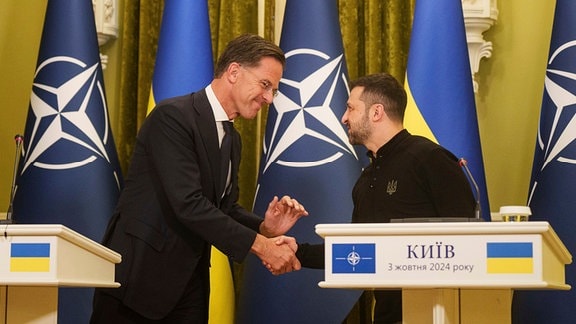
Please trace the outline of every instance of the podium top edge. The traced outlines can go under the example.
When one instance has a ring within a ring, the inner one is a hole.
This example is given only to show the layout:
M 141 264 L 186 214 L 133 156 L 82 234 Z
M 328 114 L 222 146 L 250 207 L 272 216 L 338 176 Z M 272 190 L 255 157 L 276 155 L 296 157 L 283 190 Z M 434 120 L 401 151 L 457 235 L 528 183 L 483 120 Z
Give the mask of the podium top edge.
M 548 242 L 561 257 L 564 263 L 568 264 L 572 263 L 572 256 L 548 222 L 544 221 L 527 221 L 525 222 L 440 222 L 436 223 L 432 222 L 422 223 L 359 223 L 317 224 L 315 227 L 316 233 L 323 238 L 334 236 L 395 236 L 418 235 L 516 235 L 535 234 L 542 235 L 543 239 Z
M 7 224 L 5 225 L 0 225 L 0 239 L 7 239 L 14 236 L 55 236 L 64 239 L 114 263 L 118 263 L 122 260 L 120 254 L 104 246 L 61 224 Z
M 531 222 L 446 222 L 406 223 L 347 223 L 317 224 L 315 227 L 317 234 L 323 237 L 333 235 L 344 236 L 348 235 L 352 236 L 361 235 L 427 235 L 425 234 L 438 235 L 473 234 L 534 234 L 543 233 L 553 230 L 548 222 L 543 221 Z

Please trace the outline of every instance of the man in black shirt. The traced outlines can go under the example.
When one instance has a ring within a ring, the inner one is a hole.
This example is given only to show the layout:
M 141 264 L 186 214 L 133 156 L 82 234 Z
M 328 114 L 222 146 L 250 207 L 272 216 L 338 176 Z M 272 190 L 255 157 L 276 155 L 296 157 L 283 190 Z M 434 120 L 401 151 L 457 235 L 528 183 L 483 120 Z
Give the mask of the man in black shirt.
M 347 109 L 342 118 L 342 123 L 347 126 L 350 144 L 363 145 L 367 148 L 371 163 L 365 168 L 354 186 L 352 194 L 354 206 L 352 218 L 352 223 L 387 223 L 396 218 L 449 217 L 474 217 L 475 199 L 467 179 L 459 165 L 456 157 L 446 149 L 424 137 L 412 135 L 404 128 L 403 123 L 407 100 L 406 92 L 400 83 L 389 74 L 382 73 L 362 77 L 351 83 L 351 91 L 347 104 Z M 397 323 L 402 322 L 402 311 L 401 290 L 378 290 L 373 292 L 375 297 L 374 324 Z M 300 244 L 297 255 L 303 266 L 311 268 L 324 268 L 324 245 Z

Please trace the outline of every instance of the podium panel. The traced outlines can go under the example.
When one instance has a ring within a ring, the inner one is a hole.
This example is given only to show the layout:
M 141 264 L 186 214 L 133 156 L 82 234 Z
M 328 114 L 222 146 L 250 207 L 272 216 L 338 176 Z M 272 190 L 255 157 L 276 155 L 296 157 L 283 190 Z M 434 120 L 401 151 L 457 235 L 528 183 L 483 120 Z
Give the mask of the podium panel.
M 58 295 L 58 287 L 119 287 L 119 283 L 115 282 L 115 264 L 120 262 L 121 258 L 119 254 L 97 243 L 62 225 L 32 225 L 10 224 L 1 226 L 0 241 L 0 304 L 5 306 L 0 311 L 0 323 L 57 323 Z
M 570 290 L 570 286 L 565 283 L 565 265 L 572 262 L 571 255 L 547 222 L 455 222 L 449 223 L 334 224 L 318 224 L 315 231 L 325 239 L 325 280 L 319 283 L 320 287 L 328 288 L 379 289 L 402 289 L 406 307 L 403 311 L 405 323 L 422 323 L 423 317 L 432 318 L 434 323 L 457 323 L 453 320 L 471 318 L 471 323 L 510 323 L 510 311 L 513 289 L 549 289 Z M 488 305 L 493 311 L 487 311 L 480 305 Z M 484 321 L 479 318 L 491 316 Z

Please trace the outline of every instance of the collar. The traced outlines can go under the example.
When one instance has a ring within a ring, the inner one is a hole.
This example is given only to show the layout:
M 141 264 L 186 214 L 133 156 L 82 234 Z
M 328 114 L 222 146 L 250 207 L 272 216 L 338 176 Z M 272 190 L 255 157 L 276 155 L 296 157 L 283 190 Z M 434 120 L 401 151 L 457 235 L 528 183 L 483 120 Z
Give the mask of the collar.
M 218 100 L 211 86 L 211 84 L 209 84 L 205 89 L 206 94 L 212 110 L 215 120 L 215 121 L 220 122 L 225 121 L 229 121 L 233 122 L 233 120 L 229 120 L 227 115 L 224 109 Z
M 377 150 L 376 155 L 375 153 L 371 151 L 367 151 L 367 154 L 371 161 L 377 158 L 379 158 L 383 156 L 388 154 L 388 152 L 392 151 L 397 144 L 407 137 L 411 135 L 410 134 L 407 130 L 408 129 L 403 129 L 395 135 L 387 142 Z

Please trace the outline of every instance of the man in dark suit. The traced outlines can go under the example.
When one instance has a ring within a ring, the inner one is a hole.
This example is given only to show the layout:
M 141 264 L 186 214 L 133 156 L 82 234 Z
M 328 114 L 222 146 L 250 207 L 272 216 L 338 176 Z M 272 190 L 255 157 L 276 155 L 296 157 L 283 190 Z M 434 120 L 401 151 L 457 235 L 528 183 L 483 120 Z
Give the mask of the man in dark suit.
M 91 323 L 207 323 L 208 317 L 210 248 L 214 246 L 235 261 L 241 262 L 249 251 L 257 255 L 274 275 L 300 269 L 300 264 L 294 253 L 297 245 L 293 238 L 282 237 L 285 244 L 274 244 L 300 217 L 307 215 L 307 211 L 296 200 L 286 196 L 272 199 L 263 219 L 238 205 L 238 174 L 241 152 L 241 138 L 231 125 L 235 117 L 254 118 L 263 105 L 270 104 L 276 92 L 285 64 L 284 54 L 278 46 L 255 35 L 243 35 L 230 42 L 218 61 L 213 82 L 199 92 L 163 101 L 152 111 L 140 129 L 125 186 L 114 214 L 107 229 L 103 243 L 122 255 L 122 262 L 116 266 L 116 280 L 122 285 L 118 289 L 96 289 Z M 231 137 L 231 149 L 227 144 L 226 136 Z

